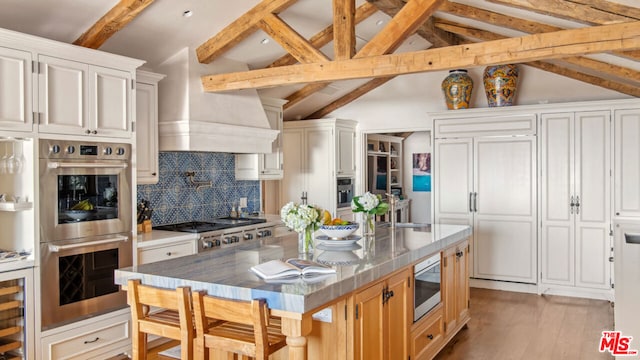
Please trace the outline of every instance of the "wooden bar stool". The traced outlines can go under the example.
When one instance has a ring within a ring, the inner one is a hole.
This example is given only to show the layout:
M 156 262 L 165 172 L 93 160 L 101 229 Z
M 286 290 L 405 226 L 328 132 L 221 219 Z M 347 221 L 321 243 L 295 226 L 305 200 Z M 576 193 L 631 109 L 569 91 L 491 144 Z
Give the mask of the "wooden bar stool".
M 259 360 L 266 360 L 269 355 L 286 346 L 286 338 L 282 333 L 279 319 L 270 318 L 267 305 L 265 299 L 255 299 L 251 301 L 244 301 L 225 299 L 206 295 L 201 292 L 193 292 L 193 306 L 196 330 L 195 349 L 195 359 L 209 359 L 209 349 L 215 349 L 240 355 L 244 358 L 249 357 Z M 211 320 L 220 320 L 220 325 L 205 329 L 205 324 L 211 323 Z
M 142 360 L 147 358 L 147 333 L 181 341 L 181 359 L 193 359 L 194 328 L 191 302 L 190 287 L 180 287 L 174 290 L 158 288 L 141 284 L 139 279 L 128 280 L 127 294 L 132 316 L 132 352 L 133 360 Z M 150 313 L 150 307 L 162 308 L 162 310 Z

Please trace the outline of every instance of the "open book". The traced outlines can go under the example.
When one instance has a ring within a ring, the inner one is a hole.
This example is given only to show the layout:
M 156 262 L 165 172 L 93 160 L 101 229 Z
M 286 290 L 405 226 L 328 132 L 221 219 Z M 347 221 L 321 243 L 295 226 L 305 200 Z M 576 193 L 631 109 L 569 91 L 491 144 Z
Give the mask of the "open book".
M 293 278 L 298 277 L 309 278 L 327 274 L 332 274 L 336 273 L 336 270 L 332 268 L 312 261 L 301 259 L 292 258 L 285 261 L 279 260 L 273 260 L 253 266 L 249 269 L 260 277 L 267 280 L 274 279 Z

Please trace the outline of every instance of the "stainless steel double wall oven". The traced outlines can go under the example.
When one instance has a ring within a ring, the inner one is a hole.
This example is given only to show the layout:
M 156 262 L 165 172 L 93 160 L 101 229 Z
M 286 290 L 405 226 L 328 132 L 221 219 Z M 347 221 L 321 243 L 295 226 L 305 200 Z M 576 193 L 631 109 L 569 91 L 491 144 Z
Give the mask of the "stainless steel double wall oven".
M 114 269 L 132 265 L 132 177 L 130 144 L 70 141 L 41 139 L 39 145 L 40 209 L 40 245 L 42 330 L 48 329 L 126 306 L 126 294 L 114 284 Z

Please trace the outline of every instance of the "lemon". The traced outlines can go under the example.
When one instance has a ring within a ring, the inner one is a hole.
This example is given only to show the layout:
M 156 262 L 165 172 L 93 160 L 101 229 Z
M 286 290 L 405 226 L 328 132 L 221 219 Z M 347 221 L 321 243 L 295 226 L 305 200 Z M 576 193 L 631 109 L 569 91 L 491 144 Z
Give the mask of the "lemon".
M 331 224 L 332 217 L 330 213 L 326 210 L 325 211 L 324 209 L 322 218 L 323 224 L 328 225 L 326 224 Z

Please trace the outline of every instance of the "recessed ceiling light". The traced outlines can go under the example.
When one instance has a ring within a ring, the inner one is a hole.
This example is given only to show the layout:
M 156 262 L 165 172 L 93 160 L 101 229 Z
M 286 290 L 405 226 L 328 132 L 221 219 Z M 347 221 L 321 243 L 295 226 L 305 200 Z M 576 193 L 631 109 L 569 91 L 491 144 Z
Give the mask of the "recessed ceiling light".
M 377 22 L 376 20 L 376 25 L 379 26 L 380 26 L 385 22 L 382 20 L 378 20 Z
M 194 13 L 190 10 L 186 10 L 184 11 L 183 11 L 182 15 L 183 17 L 188 18 L 192 16 L 193 14 Z
M 267 38 L 263 38 L 260 42 L 261 44 L 265 45 L 269 43 L 271 41 Z

